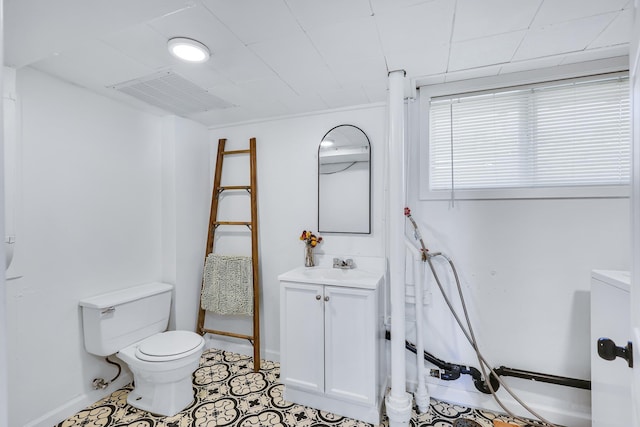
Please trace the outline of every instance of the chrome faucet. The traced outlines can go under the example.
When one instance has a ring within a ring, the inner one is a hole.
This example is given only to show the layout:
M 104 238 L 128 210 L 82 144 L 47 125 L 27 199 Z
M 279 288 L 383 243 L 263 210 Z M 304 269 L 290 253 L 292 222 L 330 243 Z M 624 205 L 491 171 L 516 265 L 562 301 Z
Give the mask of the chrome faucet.
M 333 258 L 333 268 L 347 269 L 351 269 L 355 267 L 355 263 L 354 263 L 353 259 L 347 259 L 343 260 L 339 258 Z

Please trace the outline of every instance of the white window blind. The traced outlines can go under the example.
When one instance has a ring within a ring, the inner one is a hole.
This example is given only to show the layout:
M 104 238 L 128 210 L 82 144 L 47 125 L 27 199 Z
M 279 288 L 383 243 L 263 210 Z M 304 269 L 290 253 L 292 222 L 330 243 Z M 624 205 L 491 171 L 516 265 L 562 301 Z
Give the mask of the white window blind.
M 630 130 L 628 77 L 617 75 L 591 77 L 451 96 L 432 98 L 429 107 L 429 187 L 431 191 L 453 192 L 460 190 L 603 186 L 628 185 L 630 180 Z

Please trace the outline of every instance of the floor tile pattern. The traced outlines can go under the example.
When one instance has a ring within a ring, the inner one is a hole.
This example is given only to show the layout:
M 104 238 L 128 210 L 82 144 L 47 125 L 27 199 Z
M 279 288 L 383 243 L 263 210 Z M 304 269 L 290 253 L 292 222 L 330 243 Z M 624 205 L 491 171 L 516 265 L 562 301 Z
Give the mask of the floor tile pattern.
M 127 405 L 126 398 L 132 386 L 126 386 L 56 425 L 55 427 L 205 427 L 223 426 L 244 427 L 372 427 L 370 424 L 285 401 L 282 396 L 284 386 L 279 383 L 279 364 L 263 360 L 260 372 L 253 372 L 252 357 L 214 349 L 203 352 L 200 366 L 193 375 L 195 398 L 191 405 L 173 417 L 160 417 Z M 493 420 L 498 419 L 516 424 L 507 417 L 496 415 L 488 412 L 451 404 L 432 399 L 430 410 L 424 414 L 418 414 L 414 411 L 409 427 L 450 427 L 458 417 L 473 420 L 485 427 L 493 427 Z M 386 416 L 381 426 L 389 426 Z

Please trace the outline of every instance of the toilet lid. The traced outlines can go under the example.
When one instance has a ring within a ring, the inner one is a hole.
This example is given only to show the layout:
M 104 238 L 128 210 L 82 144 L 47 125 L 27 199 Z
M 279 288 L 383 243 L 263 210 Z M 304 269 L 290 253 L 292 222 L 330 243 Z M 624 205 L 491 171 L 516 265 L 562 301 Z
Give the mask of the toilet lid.
M 136 349 L 136 356 L 142 360 L 153 361 L 171 360 L 179 358 L 201 346 L 203 339 L 200 335 L 189 331 L 170 331 L 154 335 L 142 341 Z

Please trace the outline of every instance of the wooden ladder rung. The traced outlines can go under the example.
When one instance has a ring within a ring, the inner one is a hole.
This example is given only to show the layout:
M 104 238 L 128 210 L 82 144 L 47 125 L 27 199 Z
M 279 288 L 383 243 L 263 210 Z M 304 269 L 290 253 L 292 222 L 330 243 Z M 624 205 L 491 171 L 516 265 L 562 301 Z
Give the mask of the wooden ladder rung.
M 250 153 L 250 149 L 242 149 L 244 150 L 239 150 L 223 151 L 222 154 L 225 155 L 241 154 Z
M 238 225 L 251 226 L 252 224 L 251 222 L 247 222 L 231 221 L 216 221 L 212 224 L 217 225 Z
M 245 186 L 222 186 L 218 187 L 219 192 L 220 191 L 229 190 L 251 190 L 251 186 L 249 185 Z
M 216 330 L 208 329 L 204 328 L 203 331 L 205 333 L 227 336 L 238 338 L 245 339 L 252 341 L 254 340 L 254 337 L 251 335 L 242 334 L 225 331 Z

